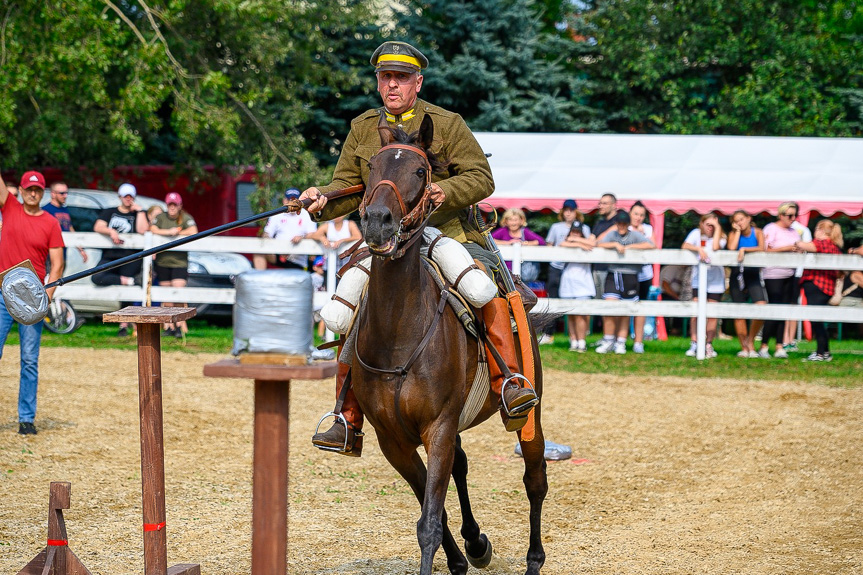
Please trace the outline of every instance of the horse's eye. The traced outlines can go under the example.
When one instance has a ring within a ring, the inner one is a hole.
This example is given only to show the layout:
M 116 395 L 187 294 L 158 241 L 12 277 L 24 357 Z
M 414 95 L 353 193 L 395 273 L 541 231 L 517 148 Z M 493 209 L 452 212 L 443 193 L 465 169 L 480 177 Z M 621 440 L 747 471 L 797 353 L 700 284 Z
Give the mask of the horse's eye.
M 425 168 L 420 168 L 416 171 L 416 175 L 420 178 L 425 178 L 427 172 Z

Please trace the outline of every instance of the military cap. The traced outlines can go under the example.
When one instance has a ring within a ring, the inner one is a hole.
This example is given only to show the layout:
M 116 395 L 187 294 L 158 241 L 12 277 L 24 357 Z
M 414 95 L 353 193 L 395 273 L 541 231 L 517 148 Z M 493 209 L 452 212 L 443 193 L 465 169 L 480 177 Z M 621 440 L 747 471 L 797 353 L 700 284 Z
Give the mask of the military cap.
M 387 70 L 414 73 L 420 71 L 428 66 L 428 60 L 419 50 L 404 42 L 394 41 L 387 41 L 380 45 L 374 52 L 370 59 L 370 63 L 375 67 L 376 71 L 383 71 Z

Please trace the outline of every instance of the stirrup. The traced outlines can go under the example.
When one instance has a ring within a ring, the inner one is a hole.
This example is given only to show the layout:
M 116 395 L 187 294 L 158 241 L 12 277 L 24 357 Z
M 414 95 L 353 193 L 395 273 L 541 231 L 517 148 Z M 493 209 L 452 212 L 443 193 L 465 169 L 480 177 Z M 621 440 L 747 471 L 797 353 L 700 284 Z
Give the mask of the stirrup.
M 316 448 L 326 451 L 330 451 L 350 455 L 356 445 L 358 439 L 364 436 L 364 432 L 349 424 L 343 414 L 334 412 L 330 412 L 323 415 L 317 425 L 315 431 L 315 436 L 319 432 L 321 424 L 327 419 L 331 417 L 340 422 L 345 426 L 345 441 L 342 447 L 325 446 L 317 444 L 313 444 Z
M 504 379 L 501 386 L 501 402 L 503 411 L 506 416 L 510 418 L 517 418 L 529 411 L 539 403 L 539 399 L 531 382 L 523 375 L 517 372 Z M 526 402 L 515 407 L 511 410 L 506 403 L 505 396 L 506 386 L 511 382 L 517 379 L 523 380 L 533 393 L 534 397 Z

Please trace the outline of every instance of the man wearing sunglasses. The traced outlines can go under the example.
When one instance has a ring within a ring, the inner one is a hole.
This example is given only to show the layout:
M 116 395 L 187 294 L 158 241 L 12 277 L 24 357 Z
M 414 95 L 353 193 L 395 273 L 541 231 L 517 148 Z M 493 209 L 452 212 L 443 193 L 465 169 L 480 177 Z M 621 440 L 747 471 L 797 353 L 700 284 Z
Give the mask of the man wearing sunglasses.
M 72 222 L 69 210 L 66 206 L 66 202 L 68 197 L 68 186 L 62 181 L 51 183 L 50 190 L 51 201 L 43 207 L 44 211 L 50 214 L 58 221 L 63 232 L 75 232 Z M 88 257 L 86 251 L 79 245 L 78 250 L 82 258 L 83 262 L 87 263 Z M 64 253 L 64 259 L 66 254 Z

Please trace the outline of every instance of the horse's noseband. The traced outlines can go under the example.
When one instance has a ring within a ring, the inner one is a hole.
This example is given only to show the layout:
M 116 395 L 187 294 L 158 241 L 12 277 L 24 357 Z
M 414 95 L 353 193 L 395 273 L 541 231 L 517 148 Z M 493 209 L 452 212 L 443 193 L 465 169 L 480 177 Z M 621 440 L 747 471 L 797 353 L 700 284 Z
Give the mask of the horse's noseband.
M 394 192 L 400 208 L 402 217 L 399 222 L 399 227 L 397 233 L 397 242 L 401 243 L 406 241 L 424 226 L 414 227 L 417 222 L 422 222 L 428 218 L 433 211 L 431 197 L 431 177 L 432 171 L 430 163 L 426 154 L 422 149 L 398 143 L 387 145 L 381 148 L 377 153 L 392 149 L 409 151 L 422 157 L 425 162 L 426 177 L 423 194 L 418 203 L 409 213 L 398 185 L 394 181 L 385 179 L 378 182 L 369 192 L 365 194 L 359 208 L 360 215 L 364 216 L 367 207 L 373 200 L 379 189 L 384 186 L 389 186 Z M 395 257 L 403 256 L 403 250 L 397 250 Z

